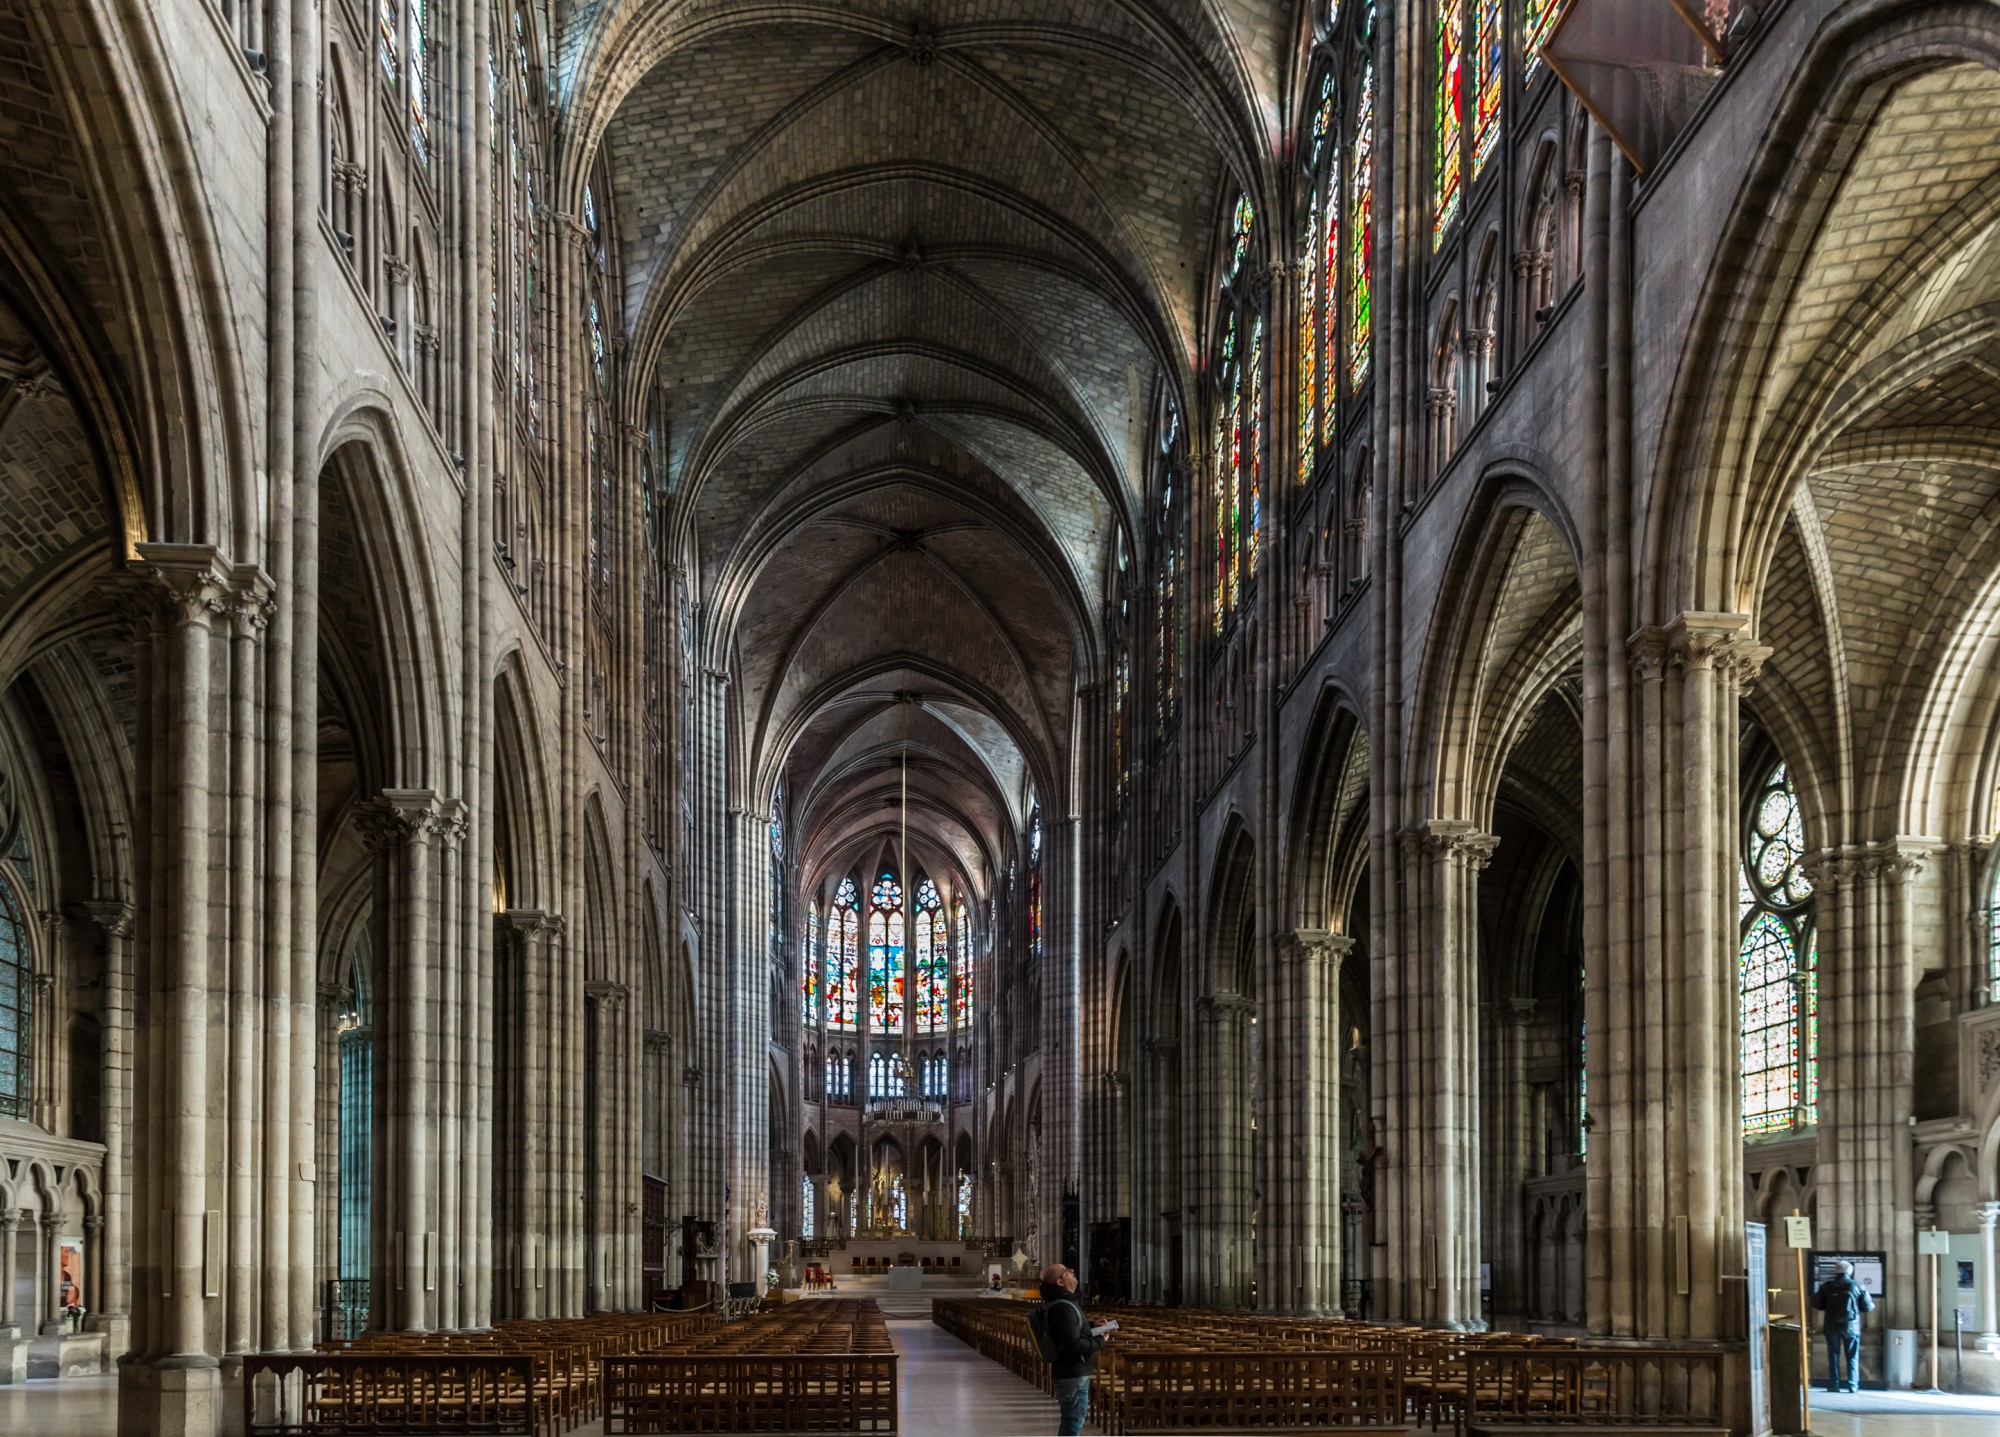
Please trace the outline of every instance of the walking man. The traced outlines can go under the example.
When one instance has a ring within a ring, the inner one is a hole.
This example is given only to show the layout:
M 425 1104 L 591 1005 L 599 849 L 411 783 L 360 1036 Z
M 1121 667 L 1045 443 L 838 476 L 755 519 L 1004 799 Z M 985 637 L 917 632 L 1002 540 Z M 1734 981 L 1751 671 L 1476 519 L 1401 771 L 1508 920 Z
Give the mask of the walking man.
M 1090 1383 L 1105 1339 L 1092 1329 L 1076 1295 L 1077 1273 L 1057 1262 L 1044 1267 L 1041 1276 L 1042 1319 L 1047 1328 L 1054 1393 L 1060 1405 L 1059 1435 L 1067 1437 L 1082 1433 L 1088 1409 Z
M 1824 1315 L 1823 1325 L 1829 1353 L 1829 1391 L 1859 1392 L 1858 1366 L 1863 1315 L 1873 1310 L 1873 1299 L 1864 1287 L 1853 1278 L 1854 1264 L 1842 1261 L 1839 1274 L 1822 1284 L 1815 1295 L 1815 1305 Z

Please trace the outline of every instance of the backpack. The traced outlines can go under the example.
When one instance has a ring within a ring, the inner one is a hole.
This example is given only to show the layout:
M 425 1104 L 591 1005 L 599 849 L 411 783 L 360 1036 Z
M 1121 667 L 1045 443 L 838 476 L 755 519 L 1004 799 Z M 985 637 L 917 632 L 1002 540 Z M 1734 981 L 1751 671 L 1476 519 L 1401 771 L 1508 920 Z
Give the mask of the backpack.
M 1031 1306 L 1027 1316 L 1027 1323 L 1037 1352 L 1043 1362 L 1053 1364 L 1057 1358 L 1058 1350 L 1048 1324 L 1046 1303 L 1038 1302 Z

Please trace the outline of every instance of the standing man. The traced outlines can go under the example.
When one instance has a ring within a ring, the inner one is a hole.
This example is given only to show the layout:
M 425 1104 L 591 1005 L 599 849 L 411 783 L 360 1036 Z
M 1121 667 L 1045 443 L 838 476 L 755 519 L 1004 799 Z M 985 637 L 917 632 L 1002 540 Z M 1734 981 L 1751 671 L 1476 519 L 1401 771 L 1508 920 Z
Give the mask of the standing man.
M 1054 1262 L 1042 1269 L 1040 1293 L 1051 1354 L 1054 1393 L 1060 1405 L 1059 1437 L 1078 1437 L 1087 1415 L 1090 1384 L 1105 1339 L 1093 1331 L 1076 1296 L 1078 1281 L 1075 1271 Z
M 1829 1391 L 1859 1392 L 1858 1366 L 1863 1315 L 1873 1310 L 1873 1300 L 1865 1288 L 1854 1280 L 1854 1263 L 1843 1261 L 1838 1274 L 1820 1286 L 1815 1296 L 1815 1305 L 1824 1315 L 1823 1325 L 1829 1353 Z

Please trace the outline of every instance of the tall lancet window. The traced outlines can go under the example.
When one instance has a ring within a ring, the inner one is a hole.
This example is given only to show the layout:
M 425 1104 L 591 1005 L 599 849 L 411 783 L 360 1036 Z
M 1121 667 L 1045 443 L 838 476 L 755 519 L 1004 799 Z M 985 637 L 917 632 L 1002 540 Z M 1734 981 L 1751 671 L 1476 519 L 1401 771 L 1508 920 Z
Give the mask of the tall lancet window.
M 948 928 L 940 895 L 932 880 L 920 878 L 915 897 L 914 929 L 915 961 L 915 1031 L 921 1035 L 947 1032 L 949 1018 L 950 945 Z
M 1356 109 L 1350 148 L 1347 232 L 1348 258 L 1347 368 L 1350 388 L 1359 388 L 1369 373 L 1372 349 L 1374 154 L 1376 74 L 1371 53 L 1363 52 L 1358 65 Z M 1373 25 L 1363 25 L 1364 37 L 1372 39 Z
M 365 936 L 356 943 L 349 964 L 350 999 L 337 1020 L 339 1039 L 339 1169 L 337 1255 L 339 1276 L 343 1283 L 368 1280 L 371 1268 L 372 1186 L 373 1045 L 371 980 L 372 950 Z
M 1215 557 L 1212 626 L 1218 635 L 1240 607 L 1246 585 L 1256 572 L 1260 551 L 1263 488 L 1265 327 L 1251 254 L 1256 222 L 1255 209 L 1246 195 L 1234 207 L 1224 250 L 1216 345 L 1210 368 L 1215 418 L 1212 549 Z
M 1463 196 L 1463 61 L 1464 17 L 1463 0 L 1437 0 L 1435 23 L 1433 198 L 1432 230 L 1434 247 L 1440 244 L 1459 213 Z
M 886 870 L 880 874 L 872 890 L 868 918 L 869 982 L 870 1025 L 873 1031 L 894 1034 L 903 1030 L 905 991 L 904 955 L 905 941 L 905 917 L 902 891 L 896 877 Z
M 0 873 L 0 1115 L 24 1119 L 29 1116 L 33 1093 L 31 1057 L 32 1000 L 34 959 L 21 909 L 9 878 Z
M 820 912 L 818 903 L 816 899 L 809 903 L 806 931 L 806 944 L 802 964 L 802 1021 L 808 1027 L 816 1026 L 819 1018 L 819 990 L 821 967 L 819 950 L 820 928 Z
M 827 945 L 826 1025 L 830 1031 L 851 1032 L 857 1028 L 859 1009 L 858 986 L 858 889 L 854 877 L 843 878 L 837 890 L 828 923 Z
M 1043 888 L 1041 868 L 1042 850 L 1042 817 L 1038 804 L 1031 812 L 1028 848 L 1027 907 L 1029 955 L 1038 962 L 1042 957 L 1044 950 L 1044 927 Z
M 962 900 L 956 904 L 954 922 L 955 952 L 955 988 L 954 1021 L 961 1028 L 968 1026 L 974 1015 L 974 978 L 971 960 L 971 945 L 967 907 Z
M 1781 761 L 1768 768 L 1748 807 L 1739 880 L 1742 1119 L 1745 1136 L 1758 1136 L 1816 1123 L 1818 1095 L 1817 949 L 1811 880 L 1803 868 L 1805 838 L 1799 803 L 1786 766 Z
M 427 172 L 430 166 L 431 148 L 428 24 L 430 7 L 429 0 L 409 0 L 409 27 L 408 99 L 410 134 L 413 151 L 421 167 Z
M 1996 864 L 1989 894 L 1988 931 L 1989 941 L 1989 975 L 1988 980 L 1989 1002 L 2000 1002 L 2000 864 Z

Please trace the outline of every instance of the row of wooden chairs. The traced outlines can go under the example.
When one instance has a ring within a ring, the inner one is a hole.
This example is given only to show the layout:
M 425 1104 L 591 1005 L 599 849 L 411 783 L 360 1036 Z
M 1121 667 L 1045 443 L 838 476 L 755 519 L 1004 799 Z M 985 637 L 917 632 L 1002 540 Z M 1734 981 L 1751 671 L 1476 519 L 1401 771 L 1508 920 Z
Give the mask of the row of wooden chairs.
M 246 1427 L 255 1433 L 470 1432 L 555 1437 L 602 1415 L 602 1368 L 606 1360 L 690 1344 L 719 1324 L 707 1313 L 602 1314 L 582 1319 L 508 1320 L 482 1331 L 364 1333 L 352 1339 L 327 1343 L 314 1354 L 269 1355 L 254 1359 L 260 1383 L 246 1383 Z
M 1657 1350 L 1649 1366 L 1635 1364 L 1629 1351 L 1598 1353 L 1580 1348 L 1575 1339 L 1500 1332 L 1471 1334 L 1388 1324 L 1142 1308 L 1092 1308 L 1093 1320 L 1118 1319 L 1119 1334 L 1103 1353 L 1092 1389 L 1092 1419 L 1113 1433 L 1262 1428 L 1450 1427 L 1463 1432 L 1470 1421 L 1576 1421 L 1604 1415 L 1635 1423 L 1663 1421 L 1679 1413 L 1704 1413 L 1721 1369 L 1710 1376 L 1701 1353 Z M 934 1302 L 934 1322 L 1009 1370 L 1048 1391 L 1051 1373 L 1034 1349 L 1021 1304 L 974 1299 Z
M 834 1432 L 891 1433 L 897 1430 L 899 1360 L 878 1306 L 871 1300 L 832 1300 L 786 1305 L 706 1333 L 670 1351 L 608 1360 L 605 1365 L 605 1430 L 608 1434 L 716 1432 Z

